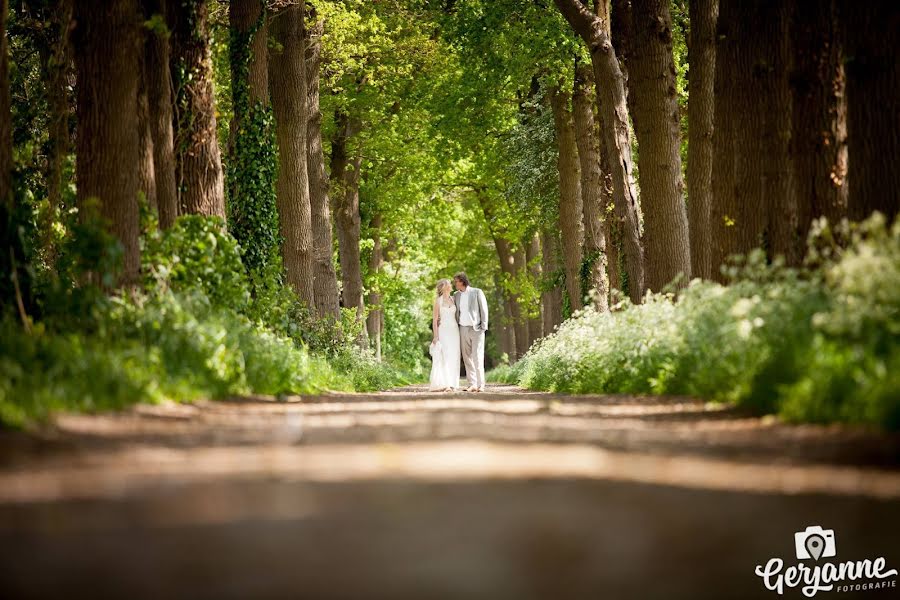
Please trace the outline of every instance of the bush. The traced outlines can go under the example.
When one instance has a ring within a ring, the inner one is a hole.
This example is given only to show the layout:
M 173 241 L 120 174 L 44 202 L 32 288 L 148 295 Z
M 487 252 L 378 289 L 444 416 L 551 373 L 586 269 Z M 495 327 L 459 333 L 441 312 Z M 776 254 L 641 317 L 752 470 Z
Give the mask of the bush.
M 793 421 L 872 423 L 900 429 L 900 223 L 889 230 L 877 215 L 866 222 L 828 236 L 849 241 L 845 250 L 835 245 L 825 254 L 813 247 L 809 268 L 797 270 L 766 264 L 760 252 L 735 260 L 728 269 L 733 281 L 729 286 L 695 280 L 677 299 L 670 295 L 650 295 L 639 307 L 623 303 L 614 312 L 601 314 L 588 309 L 565 322 L 556 333 L 540 341 L 513 368 L 494 371 L 491 378 L 540 389 L 582 393 L 629 393 L 682 394 L 735 403 L 759 413 L 776 412 Z
M 3 335 L 0 344 L 0 422 L 18 427 L 58 410 L 93 411 L 120 408 L 138 402 L 157 402 L 166 398 L 181 400 L 219 397 L 252 392 L 276 395 L 314 393 L 346 384 L 323 359 L 312 357 L 288 339 L 250 322 L 243 314 L 213 306 L 204 295 L 179 296 L 170 292 L 154 297 L 138 295 L 134 299 L 114 298 L 98 309 L 101 328 L 96 332 L 49 333 L 39 326 L 30 335 L 8 320 L 0 324 Z

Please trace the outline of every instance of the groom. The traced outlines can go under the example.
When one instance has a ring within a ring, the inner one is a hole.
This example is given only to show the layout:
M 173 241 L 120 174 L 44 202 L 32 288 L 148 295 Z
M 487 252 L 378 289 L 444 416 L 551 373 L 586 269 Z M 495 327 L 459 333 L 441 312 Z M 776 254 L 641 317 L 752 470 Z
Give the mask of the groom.
M 455 275 L 453 279 L 457 291 L 454 295 L 455 304 L 458 308 L 457 317 L 460 333 L 460 346 L 469 386 L 466 391 L 475 392 L 484 391 L 485 382 L 484 367 L 484 356 L 485 332 L 488 327 L 488 311 L 486 299 L 482 290 L 471 286 L 465 272 L 460 272 Z

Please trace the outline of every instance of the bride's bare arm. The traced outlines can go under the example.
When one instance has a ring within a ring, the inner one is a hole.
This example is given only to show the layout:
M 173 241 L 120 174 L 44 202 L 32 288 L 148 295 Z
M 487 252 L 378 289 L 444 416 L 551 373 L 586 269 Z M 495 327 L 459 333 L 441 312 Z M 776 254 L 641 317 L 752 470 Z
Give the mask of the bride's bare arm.
M 437 299 L 433 305 L 433 343 L 439 341 L 439 333 L 438 333 L 440 321 L 440 312 L 439 303 L 440 299 Z

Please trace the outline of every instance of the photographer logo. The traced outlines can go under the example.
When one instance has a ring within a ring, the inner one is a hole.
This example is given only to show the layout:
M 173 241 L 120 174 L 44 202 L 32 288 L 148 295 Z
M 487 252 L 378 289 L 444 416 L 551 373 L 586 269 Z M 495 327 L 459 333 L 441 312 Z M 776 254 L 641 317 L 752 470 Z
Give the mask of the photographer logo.
M 809 526 L 805 531 L 795 533 L 795 537 L 796 555 L 798 559 L 803 560 L 812 558 L 817 561 L 822 558 L 834 557 L 836 554 L 834 532 L 833 530 L 824 530 L 819 526 Z
M 802 562 L 784 569 L 784 560 L 772 557 L 765 565 L 756 565 L 755 574 L 761 577 L 766 588 L 780 595 L 784 594 L 785 587 L 792 588 L 800 586 L 804 596 L 811 598 L 821 591 L 847 592 L 865 590 L 876 590 L 896 587 L 897 569 L 886 569 L 886 562 L 884 556 L 873 559 L 838 561 L 834 562 L 823 560 L 837 556 L 834 530 L 815 525 L 793 534 L 796 556 L 799 561 L 812 561 L 811 567 Z

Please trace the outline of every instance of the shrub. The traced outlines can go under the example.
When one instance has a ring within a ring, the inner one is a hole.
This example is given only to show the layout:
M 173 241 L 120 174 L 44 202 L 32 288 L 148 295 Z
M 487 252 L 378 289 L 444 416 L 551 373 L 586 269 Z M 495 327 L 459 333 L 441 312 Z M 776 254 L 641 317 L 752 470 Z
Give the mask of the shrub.
M 727 286 L 696 280 L 678 296 L 650 295 L 637 307 L 622 302 L 614 312 L 599 314 L 589 308 L 565 322 L 557 332 L 541 340 L 513 367 L 493 372 L 492 379 L 515 382 L 531 388 L 572 392 L 684 394 L 735 403 L 759 413 L 776 412 L 793 421 L 843 421 L 900 427 L 900 230 L 898 222 L 889 230 L 878 215 L 858 226 L 843 225 L 840 233 L 829 238 L 847 240 L 846 248 L 835 245 L 826 253 L 814 244 L 808 269 L 786 269 L 781 264 L 767 265 L 760 251 L 734 260 L 727 269 L 733 283 Z

